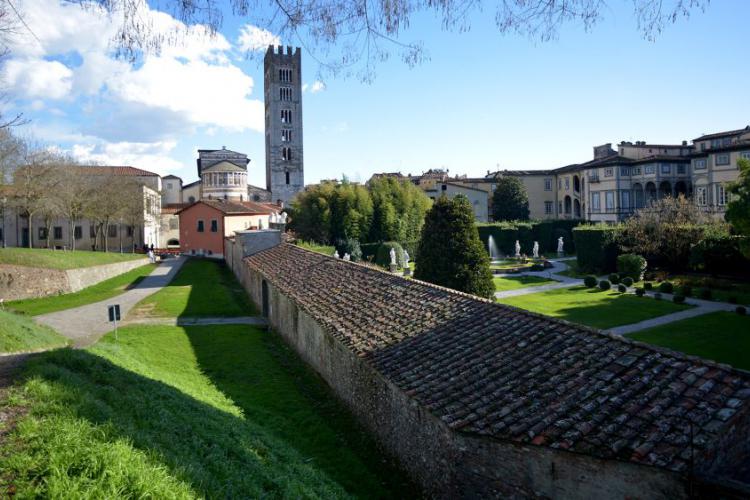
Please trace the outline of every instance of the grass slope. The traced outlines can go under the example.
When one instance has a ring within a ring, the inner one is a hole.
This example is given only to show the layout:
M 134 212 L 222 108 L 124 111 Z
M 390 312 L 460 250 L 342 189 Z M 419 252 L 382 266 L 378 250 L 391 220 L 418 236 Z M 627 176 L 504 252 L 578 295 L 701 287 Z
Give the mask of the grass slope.
M 598 328 L 605 329 L 638 322 L 678 311 L 691 306 L 675 304 L 667 301 L 659 301 L 644 297 L 640 298 L 634 295 L 596 289 L 588 289 L 584 287 L 571 287 L 514 297 L 498 299 L 499 302 L 547 315 Z
M 693 355 L 732 365 L 740 369 L 750 370 L 750 317 L 728 312 L 715 312 L 645 330 L 627 335 L 632 339 L 658 345 Z
M 332 256 L 335 250 L 335 247 L 331 245 L 324 245 L 313 242 L 300 241 L 296 244 L 303 248 L 319 253 L 329 256 Z
M 143 254 L 94 252 L 85 250 L 66 251 L 43 249 L 13 248 L 0 249 L 0 264 L 6 264 L 33 267 L 56 269 L 73 269 L 121 262 L 144 258 Z
M 158 292 L 142 300 L 131 312 L 131 316 L 168 317 L 250 316 L 257 314 L 253 304 L 249 301 L 245 292 L 237 282 L 229 269 L 222 263 L 207 259 L 191 258 L 185 263 L 171 283 Z
M 10 353 L 37 350 L 42 349 L 63 347 L 68 345 L 68 340 L 50 328 L 45 326 L 36 324 L 33 320 L 13 314 L 7 311 L 0 310 L 0 353 Z
M 154 270 L 155 265 L 148 264 L 86 288 L 78 292 L 35 299 L 28 299 L 6 303 L 8 308 L 16 312 L 34 316 L 77 307 L 107 299 L 118 295 L 138 284 L 144 278 Z
M 505 291 L 518 289 L 547 284 L 556 283 L 557 281 L 536 276 L 524 275 L 519 276 L 515 276 L 497 277 L 493 278 L 493 283 L 494 281 L 496 291 Z
M 414 492 L 399 472 L 387 465 L 367 436 L 338 404 L 326 388 L 276 336 L 247 326 L 195 327 L 152 326 L 122 327 L 117 343 L 110 334 L 88 351 L 63 350 L 47 353 L 29 362 L 26 383 L 11 390 L 10 404 L 24 405 L 29 409 L 0 451 L 0 493 L 14 487 L 19 497 L 115 498 L 120 497 L 192 498 L 197 497 L 228 498 L 318 498 L 414 496 Z

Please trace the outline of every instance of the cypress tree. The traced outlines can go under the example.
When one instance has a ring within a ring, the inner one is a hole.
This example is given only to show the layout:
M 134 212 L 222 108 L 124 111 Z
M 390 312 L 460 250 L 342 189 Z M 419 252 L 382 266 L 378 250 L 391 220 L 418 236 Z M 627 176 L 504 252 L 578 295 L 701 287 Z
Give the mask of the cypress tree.
M 489 257 L 481 242 L 474 221 L 474 214 L 471 204 L 465 196 L 460 195 L 451 200 L 442 195 L 427 213 L 422 231 L 415 263 L 415 278 L 432 283 L 486 298 L 492 298 L 494 289 Z
M 515 177 L 502 177 L 497 180 L 496 187 L 493 196 L 493 215 L 496 222 L 504 221 L 525 220 L 529 220 L 529 205 L 527 192 L 521 181 Z

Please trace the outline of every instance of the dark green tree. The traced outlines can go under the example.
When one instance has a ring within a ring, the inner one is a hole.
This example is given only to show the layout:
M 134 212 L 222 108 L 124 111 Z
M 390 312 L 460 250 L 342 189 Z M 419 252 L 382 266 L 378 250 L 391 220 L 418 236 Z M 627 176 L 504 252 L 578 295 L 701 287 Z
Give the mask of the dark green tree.
M 340 240 L 356 239 L 362 242 L 366 242 L 372 220 L 373 206 L 369 192 L 364 186 L 352 183 L 345 178 L 343 182 L 336 186 L 331 201 L 331 236 L 334 242 Z
M 332 241 L 331 232 L 331 206 L 336 186 L 334 182 L 325 182 L 320 184 L 309 186 L 292 200 L 289 212 L 289 228 L 302 240 L 327 244 Z
M 494 221 L 499 221 L 529 220 L 529 206 L 527 192 L 521 181 L 516 177 L 505 176 L 498 179 L 493 197 L 493 211 Z
M 738 159 L 738 166 L 740 173 L 737 181 L 731 185 L 728 190 L 733 196 L 729 203 L 725 218 L 733 227 L 738 233 L 746 237 L 741 244 L 741 251 L 746 257 L 750 258 L 750 160 L 744 159 Z
M 430 206 L 430 201 L 423 191 L 407 180 L 402 180 L 391 177 L 382 177 L 371 180 L 368 185 L 373 204 L 373 218 L 369 238 L 370 242 L 389 241 L 415 241 L 419 238 L 425 215 Z
M 471 204 L 465 196 L 460 195 L 451 200 L 444 196 L 440 197 L 428 212 L 424 224 L 416 258 L 415 278 L 432 283 L 486 298 L 492 298 L 494 289 L 489 257 L 479 237 L 474 218 L 474 214 Z

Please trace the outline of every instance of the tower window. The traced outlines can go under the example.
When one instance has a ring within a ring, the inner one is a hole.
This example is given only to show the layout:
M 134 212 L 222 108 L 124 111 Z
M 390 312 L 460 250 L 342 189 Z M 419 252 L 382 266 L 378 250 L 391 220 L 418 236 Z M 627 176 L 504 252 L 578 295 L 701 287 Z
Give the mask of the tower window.
M 292 80 L 292 70 L 290 69 L 279 69 L 279 80 L 282 82 L 291 82 Z
M 291 123 L 292 119 L 292 111 L 289 109 L 285 109 L 281 110 L 281 122 L 284 123 Z
M 292 130 L 290 129 L 282 129 L 281 138 L 283 142 L 291 142 L 292 138 Z
M 282 159 L 286 161 L 291 161 L 292 157 L 292 155 L 291 148 L 286 147 L 282 147 Z
M 285 180 L 287 185 L 291 184 L 290 183 L 290 172 L 286 171 L 285 174 Z
M 280 95 L 280 100 L 285 101 L 291 101 L 292 99 L 292 88 L 290 87 L 280 87 L 279 91 Z

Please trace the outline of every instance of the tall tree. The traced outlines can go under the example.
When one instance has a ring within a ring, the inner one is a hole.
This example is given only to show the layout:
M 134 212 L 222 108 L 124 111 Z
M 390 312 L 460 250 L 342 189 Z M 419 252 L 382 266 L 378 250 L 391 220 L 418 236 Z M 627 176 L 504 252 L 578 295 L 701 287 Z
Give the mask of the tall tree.
M 741 159 L 737 161 L 740 172 L 739 177 L 735 183 L 731 184 L 728 190 L 732 197 L 725 216 L 726 220 L 731 223 L 735 230 L 746 237 L 741 244 L 742 253 L 750 259 L 750 160 L 745 159 Z
M 425 215 L 430 206 L 430 200 L 422 190 L 407 180 L 402 180 L 391 177 L 382 177 L 373 179 L 367 184 L 373 203 L 373 218 L 370 233 L 369 240 L 373 242 L 384 241 L 415 241 L 419 239 Z
M 53 175 L 55 166 L 50 153 L 48 151 L 32 148 L 24 148 L 23 164 L 13 172 L 13 189 L 10 203 L 26 221 L 26 230 L 28 234 L 27 243 L 28 248 L 32 248 L 34 244 L 33 223 L 35 217 L 48 207 L 50 198 L 56 190 L 54 183 L 58 178 Z
M 489 299 L 495 293 L 489 257 L 481 242 L 474 221 L 474 214 L 471 204 L 465 196 L 459 195 L 452 199 L 442 196 L 433 204 L 426 217 L 415 262 L 415 278 Z
M 373 204 L 368 190 L 362 185 L 351 183 L 345 179 L 342 183 L 335 188 L 331 201 L 331 235 L 333 241 L 353 239 L 365 242 L 369 233 L 373 212 Z
M 336 185 L 332 182 L 323 182 L 323 183 L 306 187 L 304 191 L 298 193 L 292 201 L 289 211 L 289 229 L 303 240 L 327 244 L 331 242 L 331 204 Z
M 529 205 L 527 192 L 523 184 L 519 178 L 512 176 L 503 176 L 498 179 L 493 196 L 493 215 L 495 221 L 502 221 L 525 220 L 529 220 Z

